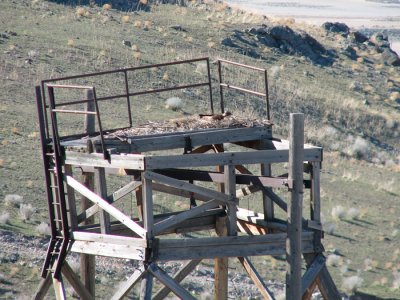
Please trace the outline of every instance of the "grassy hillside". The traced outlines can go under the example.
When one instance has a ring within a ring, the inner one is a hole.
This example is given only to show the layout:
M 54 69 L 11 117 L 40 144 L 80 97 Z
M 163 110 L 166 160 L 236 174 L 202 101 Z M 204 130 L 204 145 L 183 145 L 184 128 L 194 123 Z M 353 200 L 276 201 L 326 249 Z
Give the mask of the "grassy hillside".
M 34 86 L 44 79 L 83 73 L 207 56 L 212 60 L 224 58 L 268 69 L 274 133 L 286 137 L 289 112 L 304 112 L 306 119 L 306 139 L 311 143 L 321 145 L 326 149 L 322 177 L 322 201 L 326 234 L 325 244 L 330 256 L 330 268 L 339 287 L 344 291 L 352 287 L 347 285 L 349 280 L 360 284 L 359 291 L 381 297 L 397 298 L 400 291 L 400 225 L 398 221 L 400 190 L 399 122 L 400 118 L 400 67 L 388 65 L 378 44 L 357 43 L 349 36 L 319 28 L 296 23 L 289 19 L 270 19 L 231 9 L 223 4 L 210 5 L 193 1 L 186 7 L 167 5 L 152 6 L 149 11 L 125 12 L 94 6 L 67 6 L 40 0 L 22 1 L 2 0 L 0 4 L 0 175 L 0 231 L 22 233 L 27 236 L 39 236 L 38 225 L 47 219 L 34 92 Z M 325 61 L 316 60 L 300 52 L 266 46 L 259 35 L 251 33 L 262 24 L 270 26 L 287 26 L 299 34 L 304 31 L 317 40 L 326 51 L 321 56 Z M 0 295 L 23 295 L 26 287 L 35 287 L 40 261 L 21 258 L 12 261 L 8 252 L 0 249 Z M 147 104 L 137 116 L 138 120 L 179 116 L 179 112 L 172 112 L 164 107 L 165 96 Z M 246 113 L 263 116 L 265 109 L 260 102 L 251 98 L 241 97 L 229 102 L 229 109 L 233 111 L 245 108 Z M 168 73 L 168 82 L 175 83 L 185 80 L 177 72 L 165 70 L 153 78 L 139 75 L 136 83 L 139 88 L 147 88 L 152 81 L 163 81 Z M 263 273 L 283 279 L 282 262 L 269 258 Z M 260 89 L 260 83 L 247 73 L 239 73 L 231 79 Z M 185 99 L 185 109 L 194 111 L 196 97 Z M 104 82 L 103 89 L 112 88 L 114 81 Z M 20 213 L 20 200 L 25 204 L 25 213 Z M 122 40 L 130 41 L 132 46 L 123 45 Z M 23 200 L 8 195 L 22 195 Z M 269 262 L 275 271 L 270 273 Z M 183 30 L 173 29 L 178 24 Z M 219 95 L 214 84 L 215 96 Z

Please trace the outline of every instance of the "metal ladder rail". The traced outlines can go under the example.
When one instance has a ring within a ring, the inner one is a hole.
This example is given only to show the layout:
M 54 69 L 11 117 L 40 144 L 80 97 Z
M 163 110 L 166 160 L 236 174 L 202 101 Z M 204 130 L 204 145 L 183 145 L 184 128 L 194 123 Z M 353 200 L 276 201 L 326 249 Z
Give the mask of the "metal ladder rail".
M 40 135 L 41 141 L 42 155 L 44 171 L 46 187 L 47 201 L 49 217 L 50 221 L 51 237 L 47 251 L 46 257 L 43 265 L 41 274 L 42 278 L 46 278 L 49 269 L 53 262 L 53 253 L 57 246 L 58 242 L 57 236 L 59 235 L 57 225 L 54 221 L 56 217 L 53 202 L 54 204 L 54 195 L 51 186 L 52 185 L 51 178 L 50 170 L 52 167 L 49 156 L 52 156 L 52 153 L 48 152 L 49 148 L 48 145 L 49 141 L 46 134 L 45 121 L 42 98 L 42 91 L 38 85 L 35 89 L 36 95 L 39 124 Z

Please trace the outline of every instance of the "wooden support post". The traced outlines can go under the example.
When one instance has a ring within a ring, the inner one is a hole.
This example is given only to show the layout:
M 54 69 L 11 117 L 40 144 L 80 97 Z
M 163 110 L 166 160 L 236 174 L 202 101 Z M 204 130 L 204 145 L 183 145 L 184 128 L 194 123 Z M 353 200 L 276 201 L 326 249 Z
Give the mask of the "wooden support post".
M 269 188 L 264 188 L 262 191 L 264 216 L 266 221 L 272 221 L 274 217 L 274 203 L 272 199 L 270 198 L 266 192 L 266 190 L 273 191 Z M 271 168 L 271 164 L 268 164 L 262 163 L 260 167 L 261 167 L 261 175 L 264 176 L 271 176 L 272 174 Z M 261 139 L 263 140 L 260 140 L 260 149 L 268 149 L 268 145 L 270 141 L 265 139 Z
M 225 192 L 229 195 L 231 204 L 227 206 L 228 224 L 228 235 L 232 236 L 237 235 L 237 217 L 236 212 L 237 214 L 236 197 L 236 188 L 235 169 L 235 165 L 224 165 L 224 176 Z
M 142 191 L 142 187 L 140 186 L 135 190 L 136 202 L 138 212 L 138 216 L 142 221 L 143 219 L 143 202 Z M 134 180 L 138 180 L 140 177 L 140 175 L 136 175 L 135 177 L 134 175 Z
M 311 220 L 315 222 L 317 225 L 321 225 L 321 213 L 320 190 L 320 168 L 321 162 L 311 162 L 311 180 L 310 203 L 310 212 Z M 322 240 L 322 231 L 318 230 L 315 233 L 315 251 L 319 253 L 324 251 L 321 240 Z
M 116 292 L 112 297 L 111 300 L 120 300 L 124 298 L 134 286 L 142 277 L 144 274 L 144 270 L 143 268 L 139 268 L 130 276 L 126 282 L 119 286 L 118 290 Z
M 46 295 L 51 285 L 52 281 L 51 273 L 49 272 L 48 271 L 46 278 L 42 278 L 39 285 L 38 289 L 33 299 L 36 300 L 43 300 Z
M 66 300 L 65 288 L 62 279 L 61 275 L 59 280 L 53 277 L 53 285 L 55 293 L 56 299 L 57 300 Z
M 76 230 L 78 226 L 77 216 L 76 207 L 76 202 L 74 189 L 67 185 L 66 187 L 67 195 L 68 215 L 68 217 L 69 225 L 72 231 Z M 64 167 L 64 171 L 65 175 L 72 176 L 72 169 L 71 165 L 65 165 Z
M 94 176 L 96 192 L 101 198 L 106 199 L 107 199 L 107 190 L 105 173 L 105 169 L 103 168 L 97 168 L 97 166 L 94 170 Z M 100 221 L 101 233 L 108 234 L 111 232 L 110 218 L 109 214 L 100 209 L 99 211 L 100 215 Z
M 71 268 L 66 261 L 65 261 L 62 268 L 62 273 L 71 285 L 81 298 L 81 299 L 90 300 L 94 299 L 94 298 L 84 286 L 77 275 L 74 272 Z
M 81 254 L 80 257 L 80 277 L 82 282 L 93 298 L 95 298 L 95 255 Z M 84 124 L 85 132 L 89 135 L 95 132 L 95 115 L 91 114 L 85 114 Z M 89 189 L 93 191 L 94 189 L 94 177 L 93 173 L 88 173 L 84 172 L 82 175 L 82 183 Z M 81 199 L 81 211 L 83 212 L 87 210 L 92 204 L 84 195 Z M 95 112 L 95 105 L 93 101 L 89 101 L 89 102 L 85 104 L 85 111 Z M 86 99 L 91 100 L 94 98 L 93 91 L 88 89 L 86 92 Z M 90 217 L 84 221 L 83 225 L 89 225 L 94 223 L 94 217 Z M 88 150 L 89 154 L 93 150 L 93 146 L 90 140 L 88 144 Z
M 146 178 L 145 174 L 142 178 L 142 188 L 143 210 L 143 224 L 146 231 L 146 240 L 152 240 L 154 236 L 153 233 L 153 226 L 154 222 L 153 207 L 152 182 L 152 180 L 147 178 Z M 152 298 L 153 276 L 147 271 L 149 260 L 150 253 L 146 253 L 146 255 L 144 263 L 146 268 L 146 272 L 143 277 L 141 284 L 140 300 L 149 300 Z
M 287 258 L 286 289 L 286 299 L 299 300 L 302 298 L 301 289 L 301 259 L 302 247 L 301 243 L 302 229 L 302 211 L 303 189 L 303 170 L 304 148 L 304 114 L 290 114 L 289 161 L 289 182 L 291 193 L 290 200 L 288 204 L 287 219 L 288 227 L 286 248 Z
M 214 274 L 215 272 L 215 284 L 214 299 L 219 300 L 226 300 L 228 295 L 228 267 L 229 261 L 227 257 L 222 257 L 224 258 L 219 258 L 215 259 Z M 227 234 L 226 217 L 218 217 L 216 224 L 216 231 L 219 236 L 226 236 Z

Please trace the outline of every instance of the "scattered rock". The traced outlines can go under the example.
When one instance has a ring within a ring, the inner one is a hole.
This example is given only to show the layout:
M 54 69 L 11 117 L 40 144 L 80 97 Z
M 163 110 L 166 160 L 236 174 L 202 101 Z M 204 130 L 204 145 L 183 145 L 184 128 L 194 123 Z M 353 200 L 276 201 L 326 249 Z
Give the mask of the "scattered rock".
M 222 45 L 230 47 L 238 47 L 232 40 L 232 39 L 228 37 L 224 39 L 221 42 Z
M 353 47 L 349 46 L 348 46 L 341 52 L 348 57 L 353 60 L 356 60 L 357 58 L 357 56 L 356 52 Z
M 400 66 L 400 59 L 396 52 L 393 51 L 389 48 L 385 49 L 384 50 L 381 55 L 382 55 L 382 60 L 386 65 L 393 66 Z
M 327 32 L 338 33 L 343 34 L 341 35 L 346 36 L 349 34 L 350 30 L 350 29 L 345 23 L 335 22 L 326 22 L 322 24 L 322 26 Z
M 362 33 L 358 31 L 355 31 L 350 33 L 350 38 L 351 38 L 353 42 L 358 43 L 363 43 L 367 41 L 368 41 L 368 37 Z
M 381 47 L 390 47 L 390 43 L 387 35 L 381 32 L 377 32 L 379 33 L 375 33 L 370 39 L 370 41 L 376 45 L 376 46 Z
M 180 31 L 187 32 L 186 28 L 185 30 L 181 25 L 173 25 L 171 26 L 170 27 L 170 28 L 175 30 Z

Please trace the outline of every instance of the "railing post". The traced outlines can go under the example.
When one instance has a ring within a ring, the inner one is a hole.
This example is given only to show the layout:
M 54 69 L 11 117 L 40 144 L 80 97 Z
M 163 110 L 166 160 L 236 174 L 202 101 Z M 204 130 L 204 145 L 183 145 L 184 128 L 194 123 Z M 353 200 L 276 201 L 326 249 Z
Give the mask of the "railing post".
M 302 232 L 302 212 L 303 190 L 303 170 L 304 148 L 304 115 L 297 113 L 295 114 L 290 114 L 289 159 L 289 186 L 291 191 L 291 195 L 287 211 L 287 223 L 288 227 L 287 232 L 286 250 L 287 260 L 286 287 L 286 299 L 295 300 L 299 300 L 302 298 L 301 291 L 301 264 L 302 246 L 301 242 Z

